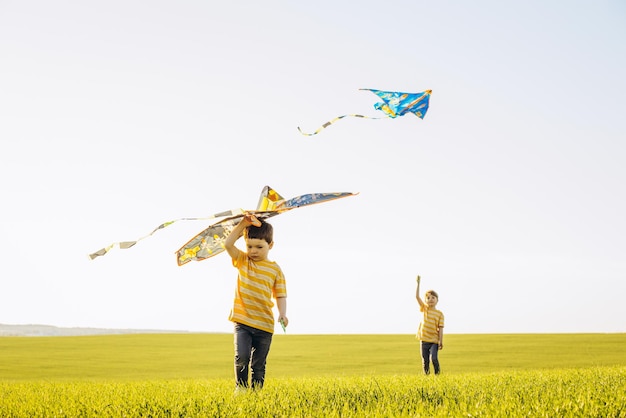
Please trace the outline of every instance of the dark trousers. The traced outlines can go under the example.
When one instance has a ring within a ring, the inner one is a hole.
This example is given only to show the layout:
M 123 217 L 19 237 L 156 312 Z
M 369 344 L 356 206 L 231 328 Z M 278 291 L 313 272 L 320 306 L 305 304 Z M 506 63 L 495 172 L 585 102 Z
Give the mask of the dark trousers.
M 236 385 L 242 387 L 249 387 L 249 371 L 251 368 L 251 382 L 253 388 L 262 388 L 264 383 L 265 378 L 266 360 L 269 352 L 273 334 L 245 325 L 239 323 L 235 323 L 234 334 L 234 347 L 235 355 L 234 362 Z
M 432 361 L 435 375 L 440 373 L 440 366 L 438 358 L 438 352 L 439 348 L 437 343 L 426 342 L 422 341 L 421 344 L 421 352 L 423 369 L 425 374 L 430 374 L 430 361 Z

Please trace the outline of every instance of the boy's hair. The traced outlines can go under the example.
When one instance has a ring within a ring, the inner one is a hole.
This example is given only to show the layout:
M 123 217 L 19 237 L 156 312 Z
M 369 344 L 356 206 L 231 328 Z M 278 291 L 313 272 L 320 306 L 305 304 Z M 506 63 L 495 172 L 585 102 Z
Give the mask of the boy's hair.
M 257 227 L 253 225 L 247 227 L 244 232 L 244 239 L 260 239 L 265 240 L 270 245 L 273 241 L 273 229 L 272 225 L 260 219 L 261 226 Z
M 425 295 L 428 296 L 430 294 L 437 298 L 438 301 L 439 298 L 438 293 L 436 291 L 432 290 L 429 290 L 425 292 Z

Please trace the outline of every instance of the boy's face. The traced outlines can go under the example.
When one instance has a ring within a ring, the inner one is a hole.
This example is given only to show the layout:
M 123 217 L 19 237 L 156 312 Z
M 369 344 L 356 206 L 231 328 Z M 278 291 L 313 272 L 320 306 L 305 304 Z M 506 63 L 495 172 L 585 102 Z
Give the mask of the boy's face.
M 430 307 L 435 307 L 438 301 L 438 298 L 432 294 L 431 295 L 430 293 L 425 295 L 425 299 L 426 304 Z
M 261 239 L 252 238 L 248 238 L 246 241 L 247 253 L 249 258 L 253 261 L 263 261 L 267 259 L 269 251 L 273 247 L 273 242 L 268 244 L 265 240 Z

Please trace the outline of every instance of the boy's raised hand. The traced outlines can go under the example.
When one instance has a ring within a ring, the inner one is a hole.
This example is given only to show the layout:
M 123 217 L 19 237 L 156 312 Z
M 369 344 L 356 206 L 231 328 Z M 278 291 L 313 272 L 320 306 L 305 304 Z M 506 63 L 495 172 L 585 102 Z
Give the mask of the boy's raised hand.
M 261 223 L 253 214 L 249 213 L 245 213 L 244 216 L 245 221 L 246 221 L 250 224 L 257 227 L 261 226 Z
M 417 283 L 415 296 L 418 303 L 419 303 L 420 307 L 424 307 L 424 303 L 420 296 L 420 281 L 421 279 L 419 275 L 417 275 L 416 281 Z

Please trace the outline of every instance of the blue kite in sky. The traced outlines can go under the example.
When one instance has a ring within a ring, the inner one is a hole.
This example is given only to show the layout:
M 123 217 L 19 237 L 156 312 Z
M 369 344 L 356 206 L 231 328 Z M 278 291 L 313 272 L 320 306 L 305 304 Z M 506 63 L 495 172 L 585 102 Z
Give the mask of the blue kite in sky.
M 413 114 L 421 119 L 425 116 L 429 106 L 429 101 L 432 90 L 428 90 L 418 93 L 391 92 L 372 89 L 359 89 L 370 91 L 380 97 L 383 101 L 375 104 L 374 109 L 383 111 L 389 118 L 395 118 L 409 113 Z M 339 120 L 348 116 L 372 119 L 384 119 L 380 117 L 372 117 L 356 114 L 349 114 L 337 117 L 325 123 L 313 133 L 304 133 L 299 126 L 298 129 L 303 135 L 310 136 L 315 135 L 325 128 Z

